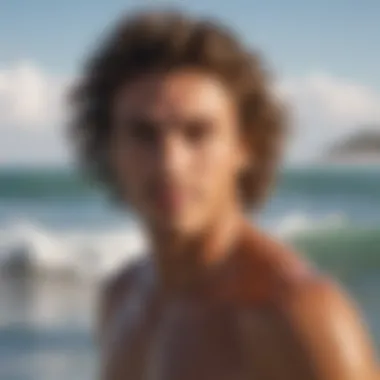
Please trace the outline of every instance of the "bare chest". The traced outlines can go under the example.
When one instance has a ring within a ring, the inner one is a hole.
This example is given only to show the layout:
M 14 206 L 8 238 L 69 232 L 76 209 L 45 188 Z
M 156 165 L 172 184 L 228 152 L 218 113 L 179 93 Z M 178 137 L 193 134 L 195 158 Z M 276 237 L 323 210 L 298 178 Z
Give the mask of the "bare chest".
M 191 302 L 174 302 L 163 306 L 155 310 L 141 303 L 131 300 L 120 313 L 114 324 L 110 329 L 109 339 L 105 357 L 105 379 L 120 380 L 124 379 L 135 380 L 183 380 L 234 379 L 238 380 L 247 378 L 246 359 L 246 349 L 238 313 L 221 306 L 206 306 Z
M 109 344 L 106 351 L 104 379 L 121 380 L 193 380 L 232 379 L 237 380 L 252 379 L 253 372 L 259 374 L 265 366 L 270 366 L 270 355 L 278 343 L 273 340 L 268 327 L 268 315 L 266 311 L 259 309 L 249 312 L 249 328 L 246 324 L 246 312 L 221 305 L 207 305 L 185 301 L 168 303 L 155 309 L 137 300 L 131 299 L 115 320 L 115 325 L 111 327 Z

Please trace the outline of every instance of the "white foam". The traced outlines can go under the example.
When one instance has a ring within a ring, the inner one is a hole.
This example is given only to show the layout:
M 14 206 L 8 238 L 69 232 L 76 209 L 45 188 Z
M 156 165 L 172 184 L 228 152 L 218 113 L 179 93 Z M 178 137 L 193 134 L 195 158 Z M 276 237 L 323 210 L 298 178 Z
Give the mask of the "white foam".
M 327 229 L 335 229 L 340 228 L 347 224 L 348 222 L 347 218 L 343 215 L 338 213 L 333 213 L 323 217 L 318 218 L 309 216 L 303 213 L 299 213 L 295 212 L 288 215 L 281 219 L 276 225 L 273 232 L 277 235 L 281 237 L 290 239 L 295 237 L 300 234 L 306 233 L 312 231 L 323 231 Z
M 50 231 L 27 222 L 18 222 L 0 231 L 0 269 L 2 269 L 2 275 L 15 271 L 27 275 L 64 275 L 75 276 L 79 278 L 99 279 L 108 274 L 122 263 L 144 252 L 145 243 L 139 230 L 134 227 L 127 229 L 120 228 L 116 231 L 106 231 L 100 232 L 88 231 L 59 233 Z

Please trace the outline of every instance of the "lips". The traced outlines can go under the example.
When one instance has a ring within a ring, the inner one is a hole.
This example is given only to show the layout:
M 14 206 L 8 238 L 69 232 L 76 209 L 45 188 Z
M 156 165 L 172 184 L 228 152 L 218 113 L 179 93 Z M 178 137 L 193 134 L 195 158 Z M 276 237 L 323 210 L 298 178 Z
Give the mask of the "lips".
M 157 207 L 166 212 L 171 213 L 178 211 L 183 205 L 185 199 L 184 195 L 184 191 L 175 186 L 161 186 L 155 190 L 153 194 L 153 200 Z

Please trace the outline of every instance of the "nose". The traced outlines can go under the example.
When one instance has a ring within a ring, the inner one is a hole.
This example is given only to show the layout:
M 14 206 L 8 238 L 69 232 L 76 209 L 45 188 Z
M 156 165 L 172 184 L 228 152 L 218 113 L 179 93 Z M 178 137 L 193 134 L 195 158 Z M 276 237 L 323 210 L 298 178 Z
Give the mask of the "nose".
M 184 143 L 179 136 L 169 134 L 162 139 L 160 146 L 159 153 L 157 159 L 157 164 L 160 174 L 166 177 L 178 177 L 178 175 L 184 171 L 188 162 L 188 152 Z

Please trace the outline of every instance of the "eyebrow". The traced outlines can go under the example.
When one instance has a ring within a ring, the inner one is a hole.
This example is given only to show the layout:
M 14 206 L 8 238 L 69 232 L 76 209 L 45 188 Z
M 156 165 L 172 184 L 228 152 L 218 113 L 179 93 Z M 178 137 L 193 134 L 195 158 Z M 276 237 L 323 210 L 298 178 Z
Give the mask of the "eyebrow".
M 174 117 L 172 117 L 167 120 L 161 118 L 149 116 L 143 116 L 133 115 L 129 117 L 126 117 L 123 121 L 124 124 L 143 124 L 159 128 L 164 125 L 169 126 L 167 125 L 174 126 L 184 126 L 189 123 L 199 122 L 212 121 L 212 118 L 204 116 L 205 115 L 199 116 L 199 115 L 191 117 L 192 116 L 181 119 Z

